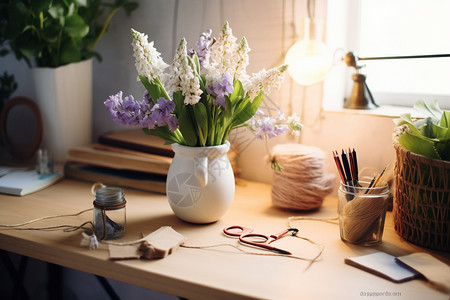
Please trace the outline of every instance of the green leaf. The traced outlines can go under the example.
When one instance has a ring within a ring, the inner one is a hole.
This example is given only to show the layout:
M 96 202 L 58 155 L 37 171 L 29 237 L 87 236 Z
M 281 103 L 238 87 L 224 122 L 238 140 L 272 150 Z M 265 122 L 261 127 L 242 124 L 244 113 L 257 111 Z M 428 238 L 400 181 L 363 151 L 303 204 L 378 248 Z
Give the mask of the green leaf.
M 425 119 L 424 118 L 425 124 L 425 126 L 422 126 L 420 129 L 420 134 L 425 137 L 432 138 L 435 136 L 433 132 L 433 122 L 431 118 L 429 117 Z
M 403 147 L 411 152 L 435 159 L 441 159 L 441 158 L 436 149 L 433 142 L 427 139 L 425 139 L 407 132 L 405 132 L 400 135 L 398 140 Z
M 414 109 L 422 113 L 427 117 L 431 117 L 434 121 L 439 120 L 443 111 L 440 108 L 436 99 L 428 104 L 423 101 L 425 100 L 418 100 L 414 105 Z
M 80 49 L 69 42 L 67 42 L 61 47 L 60 56 L 60 64 L 62 65 L 69 64 L 69 63 L 81 61 L 81 56 Z
M 394 119 L 394 123 L 398 126 L 405 124 L 409 125 L 408 126 L 415 135 L 420 136 L 421 134 L 419 130 L 416 126 L 414 122 L 412 121 L 410 113 L 408 113 L 400 115 L 400 118 L 396 119 Z
M 32 10 L 36 13 L 43 11 L 45 12 L 46 11 L 50 8 L 52 4 L 52 0 L 32 0 L 34 1 L 30 1 L 31 7 Z
M 26 21 L 30 13 L 24 3 L 20 2 L 11 2 L 7 7 L 7 13 L 9 17 L 12 21 L 6 22 L 5 37 L 12 40 L 12 44 L 15 45 L 14 40 L 17 36 L 21 35 L 27 25 Z M 18 51 L 14 48 L 11 49 L 15 52 Z
M 199 141 L 201 146 L 205 146 L 206 144 L 207 137 L 208 133 L 208 119 L 207 110 L 203 103 L 202 102 L 198 102 L 198 103 L 192 106 L 195 118 L 195 122 L 197 126 L 197 129 Z
M 76 3 L 79 5 L 77 6 L 86 7 L 88 6 L 88 1 L 86 0 L 76 0 Z
M 174 111 L 176 116 L 178 116 L 181 112 L 181 110 L 185 109 L 184 100 L 182 95 L 181 92 L 174 92 L 173 95 L 173 101 L 174 101 L 176 106 Z
M 252 118 L 258 109 L 264 98 L 264 94 L 265 93 L 261 92 L 253 99 L 253 102 L 247 102 L 245 106 L 239 112 L 235 112 L 232 123 L 232 128 L 233 128 L 242 124 L 246 122 L 251 118 Z
M 80 39 L 87 35 L 89 31 L 89 27 L 80 16 L 76 15 L 71 15 L 66 18 L 65 26 L 64 30 L 69 36 L 73 38 Z
M 432 138 L 438 139 L 440 139 L 438 140 L 447 138 L 448 132 L 448 128 L 446 128 L 433 124 L 431 124 L 432 132 Z
M 187 145 L 190 146 L 197 146 L 197 142 L 198 140 L 195 128 L 189 112 L 187 108 L 185 106 L 183 110 L 182 108 L 179 112 L 178 118 L 179 122 L 179 129 L 184 138 Z
M 141 82 L 149 93 L 152 98 L 154 103 L 156 103 L 158 99 L 162 97 L 168 100 L 171 100 L 166 97 L 167 94 L 165 90 L 161 85 L 162 84 L 150 82 L 147 77 L 146 77 L 139 75 L 139 78 Z
M 450 111 L 444 111 L 442 115 L 440 120 L 439 125 L 440 126 L 448 129 L 450 126 Z
M 159 137 L 163 138 L 166 142 L 166 144 L 173 143 L 178 143 L 183 145 L 184 141 L 180 140 L 175 133 L 170 130 L 168 126 L 164 126 L 160 127 L 157 127 L 153 129 L 143 128 L 144 133 L 148 135 L 158 136 Z
M 57 19 L 58 19 L 64 16 L 64 9 L 61 5 L 57 4 L 54 5 L 48 9 L 48 12 L 52 18 Z
M 245 91 L 242 84 L 239 80 L 235 79 L 233 85 L 233 89 L 234 87 L 233 93 L 230 95 L 229 96 L 231 102 L 234 106 L 237 102 L 237 101 L 243 98 L 245 94 Z
M 234 109 L 231 101 L 229 97 L 227 96 L 225 96 L 225 109 L 223 112 L 224 120 L 226 125 L 232 121 L 233 113 Z
M 200 76 L 201 72 L 200 74 L 200 64 L 197 54 L 194 54 L 192 58 L 192 60 L 194 64 L 195 68 L 194 69 L 199 76 Z
M 71 2 L 73 3 L 70 3 L 67 14 L 67 16 L 71 16 L 75 14 L 76 13 L 75 8 L 75 3 Z

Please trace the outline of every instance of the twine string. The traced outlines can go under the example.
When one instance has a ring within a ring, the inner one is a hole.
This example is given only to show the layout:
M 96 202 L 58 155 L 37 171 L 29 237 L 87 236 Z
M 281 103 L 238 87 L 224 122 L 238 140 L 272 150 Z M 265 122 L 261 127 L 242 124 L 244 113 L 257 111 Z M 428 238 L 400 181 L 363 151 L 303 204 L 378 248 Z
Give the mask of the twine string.
M 19 228 L 39 221 L 63 217 L 69 217 L 78 216 L 88 211 L 92 211 L 93 209 L 94 208 L 89 208 L 76 213 L 70 214 L 62 214 L 47 216 L 42 217 L 30 220 L 22 223 L 12 224 L 0 224 L 0 228 L 4 227 L 5 228 L 28 230 L 39 230 L 56 228 L 67 227 L 74 227 L 80 228 L 90 222 L 86 222 L 79 226 L 67 225 L 60 225 L 43 227 L 27 228 Z
M 308 238 L 300 236 L 297 234 L 294 235 L 294 237 L 301 239 L 310 243 L 317 247 L 318 247 L 318 252 L 314 257 L 310 258 L 289 254 L 285 254 L 272 252 L 264 252 L 266 253 L 259 252 L 249 251 L 243 248 L 238 244 L 222 243 L 221 244 L 205 245 L 199 246 L 182 244 L 180 247 L 194 249 L 206 249 L 206 250 L 214 248 L 222 247 L 224 246 L 231 247 L 239 251 L 238 253 L 250 255 L 267 256 L 274 256 L 290 258 L 310 262 L 305 269 L 306 271 L 314 262 L 318 261 L 324 250 L 324 246 L 315 242 Z M 227 251 L 213 249 L 214 251 L 225 252 L 229 252 Z
M 282 144 L 274 147 L 272 152 L 269 156 L 270 161 L 277 163 L 282 166 L 283 171 L 274 171 L 272 190 L 272 201 L 275 206 L 286 209 L 303 210 L 311 210 L 316 209 L 321 206 L 324 197 L 333 191 L 334 174 L 325 174 L 324 167 L 325 154 L 319 148 L 298 144 Z

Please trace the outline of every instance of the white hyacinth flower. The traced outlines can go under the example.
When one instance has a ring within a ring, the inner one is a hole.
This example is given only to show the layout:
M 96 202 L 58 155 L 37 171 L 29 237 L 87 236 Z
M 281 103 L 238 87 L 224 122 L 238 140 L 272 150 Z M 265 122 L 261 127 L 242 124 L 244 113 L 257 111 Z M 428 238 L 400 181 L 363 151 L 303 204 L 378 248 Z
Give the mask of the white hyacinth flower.
M 209 85 L 216 81 L 220 79 L 222 75 L 226 72 L 230 74 L 234 74 L 236 69 L 237 63 L 239 58 L 237 52 L 238 47 L 236 43 L 236 37 L 232 33 L 232 31 L 229 25 L 226 21 L 222 28 L 220 36 L 217 39 L 215 43 L 211 45 L 209 55 L 210 53 L 210 59 L 208 68 L 207 81 L 207 85 Z
M 245 80 L 247 76 L 246 71 L 246 69 L 249 64 L 249 57 L 248 53 L 250 50 L 247 41 L 245 37 L 243 37 L 240 42 L 239 46 L 237 50 L 237 58 L 238 56 L 234 77 L 242 81 L 241 78 Z
M 272 88 L 279 88 L 284 78 L 285 72 L 289 66 L 286 65 L 282 65 L 278 67 L 268 70 L 264 69 L 257 73 L 253 75 L 248 86 L 246 86 L 246 91 L 247 89 L 249 97 L 252 99 L 258 95 L 260 91 L 263 91 L 265 95 L 269 95 Z
M 168 80 L 168 89 L 170 94 L 171 93 L 180 91 L 184 97 L 184 103 L 185 105 L 189 104 L 194 105 L 200 101 L 200 96 L 202 93 L 200 86 L 199 78 L 196 76 L 195 71 L 189 63 L 187 55 L 187 44 L 185 39 L 183 38 L 180 43 L 177 49 L 173 62 L 171 66 L 171 73 Z
M 151 81 L 155 78 L 163 76 L 164 69 L 169 66 L 164 62 L 159 53 L 154 46 L 154 42 L 149 43 L 148 40 L 147 35 L 141 33 L 131 28 L 132 39 L 133 38 L 132 44 L 135 60 L 135 66 L 139 76 L 147 77 Z
M 294 113 L 294 114 L 288 117 L 287 122 L 288 125 L 292 135 L 298 136 L 300 135 L 300 131 L 303 129 L 303 125 L 300 122 L 300 117 L 295 114 L 297 113 Z

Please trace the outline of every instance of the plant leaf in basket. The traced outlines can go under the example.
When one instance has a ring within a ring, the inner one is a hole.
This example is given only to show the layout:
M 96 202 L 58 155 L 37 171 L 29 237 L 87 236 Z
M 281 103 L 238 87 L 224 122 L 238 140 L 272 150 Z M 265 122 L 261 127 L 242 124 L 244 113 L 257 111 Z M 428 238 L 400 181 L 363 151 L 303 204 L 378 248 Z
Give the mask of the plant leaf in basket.
M 423 100 L 419 100 L 414 106 L 414 108 L 425 116 L 423 119 L 413 120 L 410 114 L 404 114 L 394 121 L 397 126 L 407 125 L 410 131 L 405 131 L 400 135 L 398 140 L 403 147 L 411 152 L 435 159 L 450 160 L 450 131 L 449 127 L 450 123 L 450 111 L 444 111 L 440 109 L 437 100 L 427 104 Z

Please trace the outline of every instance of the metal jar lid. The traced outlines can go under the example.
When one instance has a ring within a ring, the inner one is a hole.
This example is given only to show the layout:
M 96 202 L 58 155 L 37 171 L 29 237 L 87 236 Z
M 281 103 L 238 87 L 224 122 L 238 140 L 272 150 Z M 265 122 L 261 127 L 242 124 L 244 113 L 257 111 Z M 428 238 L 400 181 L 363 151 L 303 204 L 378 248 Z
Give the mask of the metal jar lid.
M 96 190 L 96 198 L 93 203 L 95 207 L 107 209 L 116 209 L 125 206 L 126 201 L 124 197 L 124 192 L 122 188 L 114 187 L 104 187 Z

